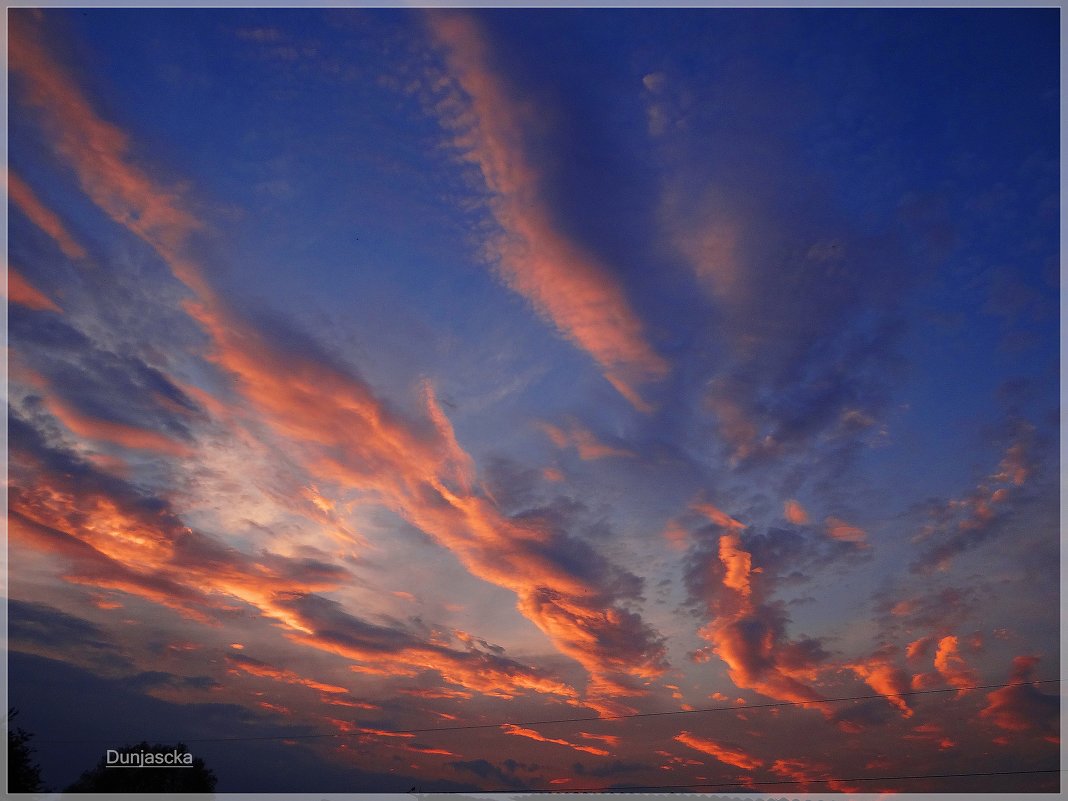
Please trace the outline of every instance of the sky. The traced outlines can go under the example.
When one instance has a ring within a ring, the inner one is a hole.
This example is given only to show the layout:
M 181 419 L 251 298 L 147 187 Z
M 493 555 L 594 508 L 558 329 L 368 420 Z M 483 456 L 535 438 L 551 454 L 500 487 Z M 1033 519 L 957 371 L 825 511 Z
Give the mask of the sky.
M 8 697 L 35 744 L 46 784 L 60 790 L 115 746 L 181 740 L 218 775 L 218 792 L 562 790 L 689 785 L 782 792 L 1053 791 L 1059 765 L 1058 10 L 412 10 L 10 10 L 8 20 Z

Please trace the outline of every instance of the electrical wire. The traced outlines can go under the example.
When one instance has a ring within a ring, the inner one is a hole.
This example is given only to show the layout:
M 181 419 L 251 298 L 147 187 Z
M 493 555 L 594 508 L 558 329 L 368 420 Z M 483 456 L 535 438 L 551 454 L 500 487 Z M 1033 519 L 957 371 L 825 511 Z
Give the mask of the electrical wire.
M 396 735 L 488 729 L 508 726 L 527 727 L 573 723 L 591 723 L 609 720 L 647 718 L 778 707 L 803 706 L 850 701 L 881 699 L 961 692 L 965 691 L 1059 683 L 1061 679 L 1048 679 L 1031 681 L 906 691 L 900 693 L 859 695 L 807 701 L 786 701 L 735 705 L 695 709 L 622 714 L 618 715 L 577 717 L 523 722 L 505 721 L 493 723 L 470 724 L 417 728 L 381 730 L 385 733 Z M 353 731 L 324 733 L 202 738 L 173 738 L 164 742 L 187 744 L 248 741 L 303 740 L 366 736 L 369 732 Z M 37 740 L 42 744 L 63 744 L 113 742 L 123 738 L 95 738 L 71 740 Z

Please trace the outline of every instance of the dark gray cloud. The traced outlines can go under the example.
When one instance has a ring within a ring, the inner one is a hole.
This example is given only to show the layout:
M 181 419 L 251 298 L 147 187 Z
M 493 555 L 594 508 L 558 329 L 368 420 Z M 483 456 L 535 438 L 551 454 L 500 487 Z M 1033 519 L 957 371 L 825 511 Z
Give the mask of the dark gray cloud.
M 546 781 L 540 777 L 521 777 L 517 772 L 518 763 L 512 760 L 506 760 L 498 765 L 482 759 L 449 762 L 445 764 L 459 773 L 468 772 L 473 774 L 484 780 L 490 789 L 533 789 L 546 786 Z
M 98 625 L 82 618 L 75 617 L 48 605 L 8 598 L 7 605 L 9 639 L 16 645 L 21 642 L 52 647 L 67 647 L 76 648 L 80 646 L 103 651 L 115 651 L 117 646 L 106 631 Z
M 277 716 L 263 717 L 239 705 L 213 703 L 172 703 L 145 695 L 131 688 L 125 679 L 106 679 L 73 665 L 13 652 L 8 659 L 10 704 L 19 710 L 19 725 L 34 734 L 33 743 L 46 785 L 62 789 L 99 760 L 107 748 L 140 742 L 185 743 L 195 756 L 203 758 L 219 779 L 218 792 L 406 792 L 413 784 L 428 791 L 471 791 L 477 786 L 445 780 L 426 782 L 401 770 L 390 773 L 345 766 L 309 744 L 289 745 L 262 737 L 290 737 L 316 733 L 309 726 L 280 722 Z

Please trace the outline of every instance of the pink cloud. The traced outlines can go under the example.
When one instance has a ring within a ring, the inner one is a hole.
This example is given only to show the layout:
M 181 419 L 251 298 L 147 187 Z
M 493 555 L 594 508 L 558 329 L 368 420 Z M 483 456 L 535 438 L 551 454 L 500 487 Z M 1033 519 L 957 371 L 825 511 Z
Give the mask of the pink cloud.
M 1034 670 L 1039 660 L 1036 656 L 1017 656 L 1013 661 L 1013 667 L 1010 683 L 1016 685 L 999 688 L 987 694 L 987 705 L 980 713 L 981 717 L 990 721 L 999 728 L 1020 734 L 1031 733 L 1041 737 L 1050 742 L 1057 743 L 1060 737 L 1060 697 L 1043 693 L 1031 682 L 1035 680 Z
M 763 765 L 763 761 L 746 753 L 739 748 L 724 745 L 712 740 L 697 737 L 686 731 L 677 734 L 674 739 L 693 749 L 712 756 L 720 762 L 745 770 L 752 770 Z
M 85 249 L 79 244 L 67 230 L 57 215 L 43 204 L 30 187 L 20 178 L 9 170 L 8 175 L 8 192 L 10 201 L 33 223 L 52 238 L 67 257 L 73 259 L 81 259 L 87 256 Z
M 475 20 L 464 14 L 433 12 L 427 18 L 430 29 L 445 50 L 449 69 L 466 97 L 468 113 L 459 121 L 458 144 L 479 168 L 488 189 L 494 194 L 493 213 L 503 233 L 492 245 L 501 277 L 512 289 L 527 298 L 537 311 L 599 364 L 607 380 L 637 408 L 648 411 L 649 407 L 636 391 L 635 384 L 667 375 L 668 365 L 645 340 L 643 326 L 610 271 L 593 256 L 559 230 L 541 193 L 539 173 L 523 142 L 523 133 L 538 122 L 535 110 L 517 101 L 490 67 L 490 47 Z
M 191 238 L 205 226 L 186 210 L 179 194 L 158 184 L 132 157 L 132 145 L 123 131 L 99 118 L 65 72 L 49 56 L 28 20 L 12 30 L 11 67 L 20 76 L 25 100 L 40 110 L 55 152 L 72 166 L 84 190 L 110 217 L 152 245 L 196 297 L 185 306 L 211 338 L 210 360 L 231 379 L 243 415 L 253 415 L 274 435 L 287 442 L 296 462 L 322 487 L 336 486 L 365 493 L 425 532 L 456 555 L 471 574 L 516 593 L 518 610 L 535 623 L 559 651 L 573 658 L 588 671 L 587 701 L 598 708 L 618 710 L 617 697 L 644 693 L 632 682 L 659 675 L 665 668 L 663 643 L 638 615 L 622 607 L 612 592 L 575 573 L 551 553 L 559 535 L 534 523 L 510 520 L 477 488 L 472 461 L 461 448 L 429 385 L 424 386 L 425 422 L 410 422 L 390 409 L 363 380 L 333 366 L 275 347 L 268 334 L 236 315 L 208 284 L 198 263 L 187 255 Z M 503 217 L 548 249 L 505 261 L 514 284 L 602 363 L 609 378 L 627 371 L 661 375 L 667 368 L 637 334 L 639 327 L 614 284 L 583 260 L 536 215 L 524 218 L 513 197 Z M 481 152 L 490 182 L 521 191 L 532 185 L 524 162 L 493 161 L 512 154 L 498 140 L 511 129 L 494 116 L 490 97 L 500 88 L 463 45 L 480 46 L 465 23 L 447 28 L 477 104 L 488 120 Z M 353 649 L 322 638 L 276 599 L 282 589 L 238 572 L 212 578 L 210 585 L 257 607 L 295 630 L 293 638 L 343 654 Z M 435 651 L 410 648 L 397 667 L 444 665 L 469 686 L 489 691 L 491 680 Z M 565 685 L 530 678 L 526 686 L 573 695 Z M 613 585 L 614 569 L 606 563 L 598 567 L 606 587 Z M 227 401 L 214 399 L 209 405 L 225 414 Z
M 576 421 L 570 420 L 567 429 L 562 428 L 548 423 L 542 423 L 541 427 L 556 447 L 561 449 L 574 448 L 582 460 L 593 460 L 612 457 L 631 457 L 635 455 L 632 451 L 607 445 L 597 440 L 593 433 L 579 425 Z
M 799 525 L 807 524 L 809 520 L 807 512 L 804 508 L 798 501 L 792 499 L 787 501 L 784 506 L 784 515 L 789 522 Z
M 50 298 L 32 285 L 9 264 L 7 274 L 7 293 L 9 301 L 37 311 L 51 311 L 57 313 L 62 313 L 61 308 Z

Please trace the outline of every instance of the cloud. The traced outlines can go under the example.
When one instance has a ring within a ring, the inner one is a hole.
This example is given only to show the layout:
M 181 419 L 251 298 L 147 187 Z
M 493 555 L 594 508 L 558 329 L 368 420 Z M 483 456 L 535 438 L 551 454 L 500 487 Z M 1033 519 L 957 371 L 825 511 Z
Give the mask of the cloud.
M 516 773 L 515 768 L 516 763 L 507 760 L 499 765 L 490 762 L 484 759 L 449 762 L 447 766 L 459 772 L 469 772 L 483 779 L 492 779 L 499 786 L 515 789 L 529 789 L 532 785 L 529 780 L 525 780 Z
M 958 648 L 959 642 L 957 636 L 946 636 L 940 640 L 934 658 L 934 665 L 936 669 L 950 686 L 962 688 L 972 686 L 978 683 L 979 679 L 975 671 L 969 668 L 959 653 Z
M 326 684 L 302 676 L 292 671 L 274 667 L 268 664 L 243 655 L 234 655 L 226 655 L 226 663 L 237 671 L 255 676 L 273 679 L 285 683 L 303 686 L 328 694 L 347 693 L 348 689 L 342 686 Z M 351 702 L 347 705 L 357 706 Z
M 522 138 L 536 118 L 533 108 L 516 102 L 501 78 L 490 69 L 490 45 L 474 20 L 465 14 L 434 12 L 427 15 L 428 26 L 445 51 L 449 70 L 467 99 L 466 110 L 460 119 L 442 121 L 457 128 L 456 143 L 480 171 L 488 189 L 493 195 L 492 212 L 503 233 L 490 246 L 499 272 L 510 288 L 527 298 L 538 312 L 600 365 L 606 379 L 638 409 L 650 410 L 634 386 L 667 375 L 670 366 L 646 341 L 642 324 L 628 302 L 621 286 L 605 266 L 559 229 L 541 191 L 538 170 Z
M 134 164 L 127 135 L 100 118 L 41 44 L 31 23 L 22 18 L 12 31 L 11 64 L 22 85 L 21 97 L 40 109 L 55 152 L 72 166 L 85 191 L 109 216 L 151 245 L 195 296 L 185 307 L 212 340 L 208 358 L 229 380 L 236 396 L 212 401 L 241 407 L 243 415 L 254 415 L 272 435 L 287 443 L 293 458 L 319 486 L 358 491 L 384 505 L 452 551 L 473 575 L 517 593 L 517 608 L 542 630 L 559 651 L 575 659 L 590 673 L 586 700 L 618 711 L 610 697 L 643 693 L 633 682 L 659 675 L 665 668 L 663 640 L 636 614 L 621 606 L 641 584 L 563 530 L 508 518 L 476 488 L 471 461 L 460 447 L 428 384 L 424 388 L 425 420 L 412 422 L 390 409 L 361 378 L 304 341 L 288 341 L 279 330 L 258 328 L 223 301 L 208 283 L 198 262 L 189 255 L 192 237 L 205 228 L 184 206 L 181 197 Z M 566 259 L 548 264 L 537 254 L 533 266 L 513 274 L 521 286 L 561 277 L 564 284 L 538 297 L 572 334 L 612 371 L 644 367 L 659 375 L 666 367 L 634 332 L 634 321 L 614 284 L 601 284 L 601 273 Z M 301 630 L 300 624 L 286 617 L 295 611 L 293 604 L 280 604 L 275 594 L 287 590 L 282 581 L 268 587 L 237 570 L 221 588 Z M 455 41 L 454 57 L 463 62 L 462 44 L 479 45 L 463 21 L 443 23 Z M 465 66 L 475 91 L 498 91 L 477 60 Z M 491 149 L 504 134 L 492 119 L 485 135 Z M 508 183 L 504 165 L 494 166 L 489 181 Z M 484 113 L 487 101 L 475 98 Z
M 55 302 L 39 290 L 32 286 L 22 275 L 9 265 L 7 272 L 7 294 L 9 301 L 37 311 L 51 311 L 59 314 L 63 311 Z
M 828 536 L 835 540 L 855 544 L 859 547 L 865 548 L 870 546 L 867 542 L 867 535 L 865 531 L 859 527 L 846 522 L 836 517 L 828 517 L 825 521 L 826 532 Z
M 289 638 L 294 641 L 337 654 L 362 663 L 384 675 L 410 676 L 423 670 L 437 671 L 446 682 L 489 695 L 506 698 L 528 691 L 551 694 L 566 698 L 576 698 L 575 690 L 544 672 L 520 664 L 506 657 L 479 651 L 453 649 L 433 641 L 426 640 L 404 630 L 377 625 L 351 615 L 338 603 L 313 594 L 296 594 L 277 599 L 295 624 Z
M 698 632 L 710 645 L 692 655 L 696 660 L 705 661 L 714 653 L 726 664 L 730 678 L 738 688 L 752 689 L 776 700 L 801 702 L 821 700 L 822 696 L 814 685 L 821 674 L 847 667 L 870 683 L 900 682 L 903 677 L 890 667 L 860 660 L 845 664 L 833 662 L 819 639 L 805 637 L 791 638 L 786 631 L 790 620 L 784 602 L 771 599 L 780 566 L 794 572 L 808 560 L 821 560 L 824 540 L 786 531 L 775 531 L 761 536 L 713 506 L 694 506 L 704 512 L 719 530 L 718 538 L 694 537 L 695 545 L 687 556 L 686 582 L 691 600 L 700 606 L 708 621 Z M 817 707 L 830 721 L 835 717 L 828 707 Z
M 708 503 L 695 503 L 692 507 L 694 511 L 698 512 L 706 517 L 714 524 L 721 527 L 734 530 L 741 530 L 745 528 L 744 524 L 729 516 L 713 505 Z
M 83 438 L 107 442 L 127 448 L 148 450 L 172 456 L 187 458 L 192 455 L 193 449 L 187 444 L 153 430 L 95 418 L 82 414 L 55 397 L 47 397 L 44 401 L 45 405 L 55 418 L 70 430 Z
M 913 538 L 913 542 L 926 544 L 910 567 L 913 573 L 929 574 L 935 571 L 945 572 L 957 555 L 976 547 L 999 532 L 999 525 L 1014 509 L 1014 503 L 1021 487 L 1034 470 L 1034 461 L 1030 454 L 1035 448 L 1035 428 L 1029 424 L 1021 422 L 1016 425 L 1015 441 L 1008 446 L 996 470 L 992 472 L 970 493 L 960 498 L 953 498 L 943 503 L 938 502 L 928 505 L 928 521 Z
M 746 753 L 736 746 L 729 746 L 721 744 L 715 741 L 697 737 L 684 730 L 673 738 L 693 749 L 710 755 L 722 763 L 750 771 L 763 765 L 763 761 Z
M 777 463 L 790 456 L 816 457 L 819 471 L 843 471 L 859 448 L 876 442 L 902 361 L 894 350 L 903 332 L 898 305 L 919 272 L 922 256 L 902 268 L 908 231 L 894 220 L 877 229 L 844 215 L 829 202 L 822 175 L 803 166 L 812 163 L 788 132 L 795 129 L 799 87 L 789 90 L 789 75 L 755 84 L 754 74 L 693 83 L 686 80 L 687 66 L 666 64 L 646 80 L 643 97 L 654 138 L 654 154 L 661 173 L 658 218 L 660 247 L 688 267 L 706 309 L 700 331 L 706 348 L 694 349 L 676 369 L 699 376 L 706 410 L 729 465 L 738 469 Z M 707 158 L 709 141 L 732 158 Z M 731 107 L 731 114 L 708 112 Z
M 108 632 L 93 622 L 68 614 L 50 605 L 11 598 L 7 600 L 8 634 L 11 651 L 79 661 L 87 665 L 95 665 L 107 670 L 127 672 L 133 667 L 128 659 L 121 654 L 119 647 Z
M 687 581 L 692 597 L 704 605 L 709 621 L 699 632 L 710 643 L 712 651 L 727 665 L 730 678 L 740 688 L 752 689 L 777 700 L 802 701 L 820 700 L 820 694 L 807 683 L 815 678 L 827 657 L 818 641 L 810 639 L 790 640 L 785 633 L 788 620 L 783 603 L 770 602 L 763 598 L 763 591 L 752 583 L 751 554 L 742 547 L 736 533 L 720 535 L 713 552 L 710 545 L 690 553 Z
M 784 506 L 784 515 L 789 522 L 798 525 L 803 525 L 808 523 L 809 519 L 807 512 L 801 504 L 795 500 L 787 500 Z
M 631 457 L 635 456 L 634 452 L 626 449 L 607 445 L 599 441 L 592 432 L 582 427 L 574 420 L 570 420 L 567 430 L 549 423 L 542 423 L 540 426 L 556 447 L 561 449 L 574 448 L 582 460 L 593 460 L 612 457 Z
M 891 664 L 885 653 L 878 653 L 868 659 L 855 661 L 845 664 L 844 667 L 852 671 L 863 680 L 877 693 L 887 695 L 887 701 L 901 711 L 903 716 L 907 718 L 912 716 L 913 712 L 903 697 L 894 695 L 908 692 L 910 688 L 908 676 L 904 670 Z
M 1034 681 L 1034 669 L 1039 659 L 1033 656 L 1016 656 L 1013 661 L 1013 670 L 1009 682 L 1019 685 L 999 688 L 987 694 L 987 705 L 980 713 L 981 717 L 989 720 L 1002 729 L 1018 733 L 1031 732 L 1052 742 L 1059 742 L 1060 732 L 1059 722 L 1060 714 L 1060 700 L 1058 696 L 1043 693 L 1034 685 L 1026 682 Z
M 19 176 L 8 170 L 8 191 L 9 199 L 30 221 L 53 239 L 64 254 L 71 259 L 84 259 L 87 255 L 85 250 L 67 230 L 57 215 L 43 204 L 30 187 Z
M 424 670 L 436 670 L 445 680 L 479 692 L 504 697 L 530 690 L 574 699 L 578 693 L 555 678 L 501 656 L 468 650 L 458 651 L 418 637 L 404 630 L 375 625 L 345 613 L 338 604 L 317 596 L 314 592 L 336 588 L 349 576 L 345 569 L 307 559 L 281 557 L 266 551 L 254 557 L 223 546 L 181 524 L 164 502 L 144 495 L 119 479 L 101 473 L 75 456 L 47 448 L 26 425 L 14 417 L 12 424 L 11 538 L 16 546 L 54 554 L 73 565 L 67 580 L 125 592 L 168 606 L 201 622 L 223 619 L 233 607 L 229 599 L 238 599 L 285 625 L 291 640 L 357 660 L 366 660 L 386 674 L 409 675 Z M 234 653 L 227 657 L 228 665 L 243 672 L 303 686 L 325 693 L 345 693 L 347 688 L 315 681 Z
M 66 579 L 97 587 L 121 590 L 169 606 L 197 620 L 217 619 L 232 604 L 221 597 L 238 598 L 274 618 L 285 612 L 272 601 L 278 592 L 311 591 L 337 588 L 350 574 L 343 568 L 298 558 L 286 558 L 265 551 L 254 557 L 224 546 L 184 525 L 166 501 L 151 495 L 116 476 L 108 474 L 73 453 L 47 444 L 41 434 L 15 415 L 9 420 L 11 485 L 10 506 L 13 539 L 37 550 L 56 554 L 74 565 Z
M 610 752 L 600 748 L 573 743 L 563 739 L 547 737 L 534 730 L 517 726 L 512 724 L 504 724 L 501 728 L 506 734 L 524 737 L 530 739 L 541 742 L 556 744 L 568 747 L 578 751 L 589 753 L 598 756 L 609 756 Z
M 751 594 L 750 575 L 752 566 L 750 553 L 741 548 L 740 541 L 737 534 L 732 533 L 721 536 L 719 542 L 719 557 L 724 566 L 725 570 L 723 581 L 724 586 L 738 592 L 747 600 Z

